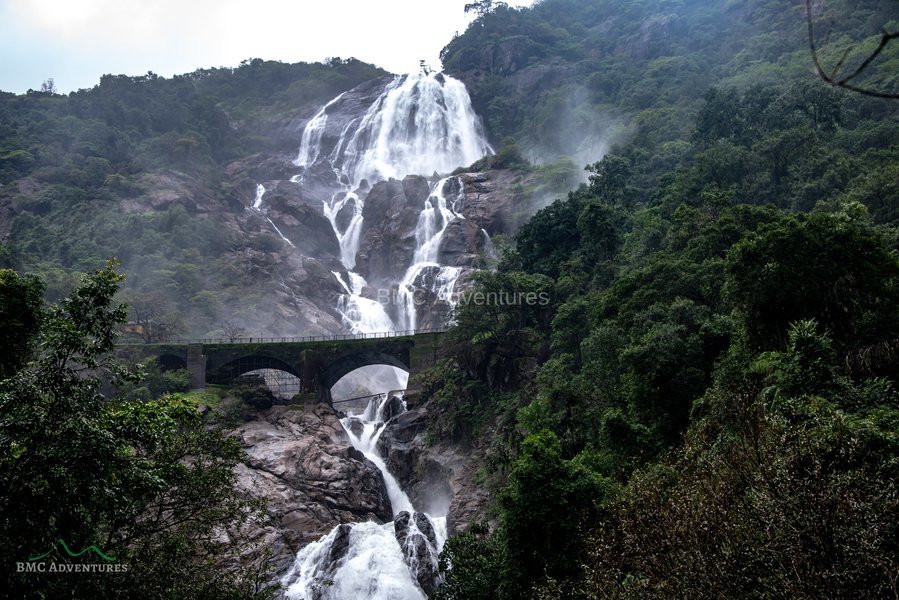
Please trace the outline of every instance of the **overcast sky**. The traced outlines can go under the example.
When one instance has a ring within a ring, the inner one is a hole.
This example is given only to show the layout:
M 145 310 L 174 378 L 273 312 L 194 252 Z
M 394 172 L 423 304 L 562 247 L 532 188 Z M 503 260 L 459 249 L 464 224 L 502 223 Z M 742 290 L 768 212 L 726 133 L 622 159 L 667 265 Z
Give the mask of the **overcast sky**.
M 141 75 L 149 71 L 166 76 L 208 67 L 236 66 L 244 59 L 259 58 L 292 62 L 312 62 L 335 56 L 345 58 L 353 56 L 395 72 L 415 71 L 422 57 L 436 67 L 440 49 L 472 19 L 462 11 L 467 0 L 11 0 L 0 0 L 0 90 L 22 93 L 30 88 L 39 89 L 42 82 L 52 77 L 59 92 L 95 86 L 103 73 Z M 530 5 L 533 0 L 508 1 L 513 6 Z

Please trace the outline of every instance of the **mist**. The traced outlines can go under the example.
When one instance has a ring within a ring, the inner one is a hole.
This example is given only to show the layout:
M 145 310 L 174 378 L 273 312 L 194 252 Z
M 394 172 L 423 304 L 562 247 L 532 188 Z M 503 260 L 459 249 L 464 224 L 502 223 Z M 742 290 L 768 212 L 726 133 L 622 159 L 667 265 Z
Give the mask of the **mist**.
M 543 111 L 551 110 L 552 118 L 523 136 L 524 154 L 533 164 L 547 164 L 566 156 L 571 158 L 580 168 L 598 161 L 616 147 L 628 142 L 635 135 L 636 127 L 631 120 L 612 107 L 593 104 L 591 91 L 582 85 L 561 89 L 548 97 Z M 587 173 L 581 174 L 581 182 L 587 182 Z

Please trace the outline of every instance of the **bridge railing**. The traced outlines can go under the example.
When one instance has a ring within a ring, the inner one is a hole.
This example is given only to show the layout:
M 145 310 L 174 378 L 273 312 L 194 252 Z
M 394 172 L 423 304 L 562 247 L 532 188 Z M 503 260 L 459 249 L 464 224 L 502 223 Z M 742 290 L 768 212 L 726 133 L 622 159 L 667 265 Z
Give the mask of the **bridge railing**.
M 173 340 L 165 343 L 176 345 L 201 344 L 207 345 L 222 344 L 282 343 L 299 343 L 356 340 L 379 339 L 410 336 L 429 333 L 444 333 L 447 328 L 423 328 L 425 329 L 402 330 L 368 333 L 358 333 L 294 337 L 251 337 L 184 339 Z

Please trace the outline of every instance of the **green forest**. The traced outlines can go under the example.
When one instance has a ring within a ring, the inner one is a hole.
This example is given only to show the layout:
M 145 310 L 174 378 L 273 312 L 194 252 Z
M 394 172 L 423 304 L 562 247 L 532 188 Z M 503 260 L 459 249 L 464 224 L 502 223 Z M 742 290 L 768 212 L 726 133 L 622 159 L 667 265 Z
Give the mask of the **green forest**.
M 518 231 L 496 272 L 481 274 L 478 290 L 548 291 L 551 304 L 491 310 L 463 302 L 458 310 L 454 358 L 422 382 L 442 416 L 432 424 L 432 434 L 484 452 L 483 476 L 496 485 L 497 499 L 489 521 L 450 540 L 441 558 L 446 576 L 439 598 L 891 598 L 899 569 L 897 480 L 899 459 L 899 220 L 899 103 L 828 87 L 814 75 L 801 3 L 747 2 L 546 2 L 526 11 L 501 6 L 483 16 L 444 49 L 445 65 L 470 81 L 473 97 L 494 135 L 506 138 L 525 156 L 534 151 L 563 153 L 574 129 L 584 131 L 600 115 L 614 115 L 619 139 L 602 159 L 587 166 L 588 183 L 538 212 Z M 834 60 L 847 44 L 861 58 L 878 45 L 878 27 L 896 30 L 898 14 L 889 2 L 829 3 L 820 19 L 837 32 L 820 53 Z M 509 69 L 551 73 L 557 84 L 528 101 L 515 97 Z M 894 48 L 866 75 L 872 88 L 896 91 L 899 49 Z
M 446 72 L 464 80 L 498 153 L 473 167 L 542 172 L 584 162 L 584 183 L 536 213 L 502 246 L 498 269 L 477 274 L 474 292 L 545 295 L 551 302 L 500 307 L 460 301 L 450 331 L 451 357 L 415 380 L 431 413 L 428 436 L 481 457 L 480 478 L 496 498 L 482 521 L 447 542 L 440 560 L 444 581 L 433 597 L 447 600 L 510 598 L 895 598 L 899 564 L 899 102 L 831 87 L 815 75 L 802 1 L 543 0 L 526 10 L 480 1 L 480 14 L 441 53 Z M 84 593 L 149 593 L 151 597 L 262 597 L 259 573 L 201 571 L 215 522 L 248 520 L 255 508 L 229 496 L 229 469 L 240 458 L 232 441 L 201 426 L 187 400 L 177 395 L 151 400 L 108 400 L 98 393 L 100 381 L 80 376 L 81 364 L 99 368 L 123 313 L 113 301 L 122 279 L 105 259 L 152 261 L 156 275 L 136 286 L 182 295 L 243 293 L 243 274 L 219 281 L 197 276 L 196 265 L 219 255 L 225 244 L 214 222 L 190 218 L 180 208 L 135 217 L 116 210 L 118 199 L 139 192 L 141 174 L 161 168 L 188 173 L 214 190 L 223 164 L 250 153 L 296 149 L 229 127 L 227 118 L 249 122 L 314 104 L 384 72 L 350 58 L 322 66 L 250 61 L 233 70 L 206 70 L 175 78 L 107 76 L 95 87 L 64 96 L 52 93 L 0 94 L 0 196 L 18 188 L 14 209 L 6 208 L 0 265 L 38 276 L 0 270 L 0 378 L 0 532 L 7 557 L 33 550 L 47 521 L 79 538 L 114 545 L 137 539 L 134 561 L 152 565 L 138 576 L 102 581 Z M 894 0 L 825 2 L 815 18 L 824 63 L 857 65 L 877 47 L 883 31 L 899 31 L 899 11 Z M 865 87 L 899 94 L 899 46 L 896 40 L 859 77 Z M 183 490 L 174 509 L 199 515 L 162 535 L 169 523 L 134 521 L 168 485 Z M 11 507 L 28 499 L 28 519 L 11 519 Z M 79 440 L 72 463 L 59 439 Z M 54 507 L 46 498 L 72 497 L 70 506 Z M 188 455 L 203 457 L 189 470 L 179 460 Z

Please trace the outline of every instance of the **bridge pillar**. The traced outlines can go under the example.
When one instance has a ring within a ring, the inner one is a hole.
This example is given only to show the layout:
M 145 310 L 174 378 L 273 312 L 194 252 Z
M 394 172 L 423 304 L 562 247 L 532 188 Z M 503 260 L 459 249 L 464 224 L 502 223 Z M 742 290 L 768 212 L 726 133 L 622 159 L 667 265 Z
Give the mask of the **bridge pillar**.
M 318 397 L 320 402 L 324 402 L 330 405 L 332 401 L 331 393 L 331 389 L 319 382 L 318 387 Z
M 189 373 L 190 385 L 190 390 L 203 390 L 206 386 L 206 356 L 203 355 L 203 344 L 189 344 L 187 352 L 187 369 Z

